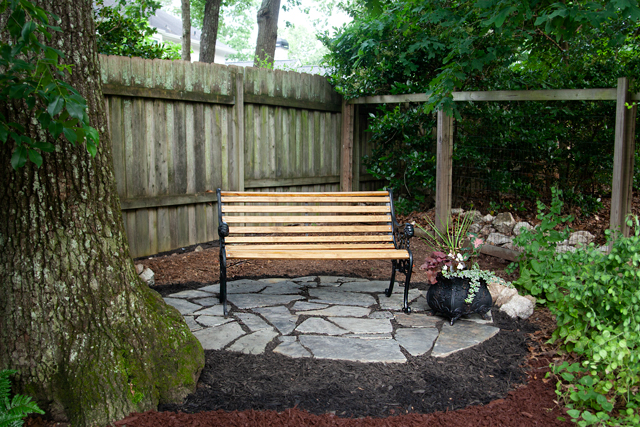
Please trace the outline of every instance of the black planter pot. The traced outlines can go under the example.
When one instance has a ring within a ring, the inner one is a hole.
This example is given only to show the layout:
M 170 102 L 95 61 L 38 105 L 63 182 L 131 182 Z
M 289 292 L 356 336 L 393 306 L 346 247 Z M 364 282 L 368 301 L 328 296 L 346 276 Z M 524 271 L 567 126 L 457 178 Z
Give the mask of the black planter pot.
M 480 313 L 484 319 L 487 312 L 491 309 L 492 303 L 492 298 L 486 283 L 482 278 L 480 281 L 480 286 L 471 304 L 465 302 L 470 286 L 470 279 L 454 277 L 446 278 L 438 273 L 436 284 L 430 286 L 427 293 L 427 302 L 434 314 L 441 314 L 450 320 L 451 326 L 460 316 L 476 313 Z

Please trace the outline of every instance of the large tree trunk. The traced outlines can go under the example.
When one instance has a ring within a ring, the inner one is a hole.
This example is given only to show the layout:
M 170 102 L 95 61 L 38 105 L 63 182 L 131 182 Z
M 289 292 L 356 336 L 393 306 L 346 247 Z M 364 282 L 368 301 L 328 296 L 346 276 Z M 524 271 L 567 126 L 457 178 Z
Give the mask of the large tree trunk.
M 87 99 L 90 123 L 101 133 L 97 156 L 93 159 L 82 144 L 74 145 L 61 138 L 54 142 L 51 136 L 38 131 L 20 104 L 0 106 L 9 117 L 23 124 L 29 134 L 56 144 L 55 153 L 44 153 L 44 164 L 38 169 L 30 162 L 16 173 L 9 164 L 13 144 L 0 144 L 0 301 L 0 368 L 18 369 L 14 390 L 34 396 L 42 407 L 58 420 L 69 420 L 73 426 L 105 425 L 132 412 L 154 409 L 159 402 L 178 402 L 194 389 L 204 362 L 203 350 L 176 310 L 166 305 L 158 294 L 150 289 L 138 278 L 130 257 L 113 172 L 111 146 L 102 94 L 91 1 L 47 0 L 38 3 L 63 19 L 58 24 L 64 32 L 54 32 L 50 44 L 64 52 L 64 63 L 73 64 L 73 73 L 65 79 Z
M 215 59 L 215 50 L 217 38 L 220 8 L 222 0 L 206 0 L 204 14 L 203 26 L 201 42 L 200 62 L 214 63 Z
M 181 59 L 187 61 L 191 61 L 191 29 L 190 6 L 190 0 L 182 0 L 181 3 L 182 27 L 182 42 Z
M 254 63 L 254 67 L 260 67 L 266 64 L 273 64 L 277 38 L 277 27 L 280 4 L 280 0 L 263 0 L 257 15 L 258 29 L 258 33 L 257 40 Z

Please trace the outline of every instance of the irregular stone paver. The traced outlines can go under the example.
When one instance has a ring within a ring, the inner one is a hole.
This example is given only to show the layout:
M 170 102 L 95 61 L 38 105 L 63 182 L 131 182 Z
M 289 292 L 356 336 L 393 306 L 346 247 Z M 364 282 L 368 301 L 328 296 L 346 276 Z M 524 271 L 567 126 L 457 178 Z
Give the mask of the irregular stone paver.
M 317 310 L 322 309 L 328 307 L 328 304 L 323 304 L 311 303 L 303 301 L 298 301 L 292 306 L 292 310 L 296 311 L 309 310 Z
M 414 313 L 409 315 L 402 313 L 396 313 L 395 316 L 395 320 L 401 325 L 406 327 L 421 328 L 426 328 L 424 327 L 432 328 L 436 327 L 438 323 L 440 323 L 443 321 L 443 317 L 433 316 L 429 316 L 425 314 L 416 314 Z
M 247 294 L 252 293 L 259 292 L 265 288 L 267 284 L 263 282 L 245 279 L 240 280 L 227 283 L 227 294 Z
M 325 316 L 328 317 L 364 317 L 369 315 L 371 311 L 370 308 L 354 306 L 345 306 L 337 305 L 327 308 L 318 310 L 304 311 L 297 312 L 298 315 Z
M 278 334 L 277 332 L 272 329 L 270 330 L 261 330 L 251 333 L 240 338 L 227 349 L 230 351 L 234 351 L 249 354 L 260 354 L 264 352 L 266 347 Z
M 210 297 L 208 298 L 204 298 L 194 299 L 193 302 L 202 306 L 208 307 L 216 304 L 220 302 L 218 297 Z
M 192 332 L 203 328 L 203 326 L 195 322 L 195 320 L 193 316 L 184 316 L 184 319 L 187 325 Z
M 435 341 L 438 337 L 438 329 L 434 328 L 401 328 L 396 331 L 395 340 L 413 356 L 419 356 L 424 354 L 430 350 L 433 346 Z
M 350 305 L 368 307 L 377 303 L 371 295 L 348 292 L 342 292 L 330 289 L 317 289 L 310 289 L 309 292 L 310 296 L 318 298 L 318 300 L 312 300 L 313 302 L 333 304 Z
M 442 329 L 431 354 L 435 357 L 445 357 L 459 351 L 481 343 L 499 333 L 499 328 L 487 325 L 479 324 L 472 322 L 458 320 L 452 327 L 448 322 L 444 322 Z
M 199 324 L 205 327 L 213 327 L 221 325 L 233 321 L 233 318 L 226 318 L 222 316 L 201 315 L 194 320 Z
M 412 300 L 411 307 L 412 311 L 419 312 L 425 312 L 430 310 L 430 308 L 428 304 L 425 296 L 420 296 L 420 297 L 413 301 Z
M 381 308 L 385 310 L 402 310 L 404 302 L 403 288 L 400 288 L 401 292 L 394 291 L 390 297 L 388 297 L 383 293 L 379 294 L 378 298 L 380 303 Z M 410 289 L 408 297 L 410 302 L 419 297 L 422 291 L 415 289 Z M 412 307 L 412 303 L 410 306 Z
M 238 322 L 234 321 L 220 326 L 209 328 L 194 332 L 193 335 L 199 340 L 202 345 L 204 350 L 219 350 L 223 348 L 228 344 L 245 334 Z
M 317 281 L 317 276 L 305 276 L 307 277 L 302 277 L 298 278 L 290 279 L 289 280 L 299 283 L 304 283 L 306 287 L 307 286 L 315 287 L 317 284 L 316 279 Z
M 278 341 L 282 343 L 286 343 L 295 342 L 297 341 L 297 337 L 295 336 L 281 335 L 278 337 Z
M 237 313 L 236 317 L 241 320 L 244 325 L 246 326 L 253 332 L 260 330 L 273 330 L 273 327 L 256 314 L 246 313 Z
M 393 340 L 366 340 L 357 338 L 324 336 L 303 335 L 299 337 L 300 343 L 312 353 L 317 359 L 349 360 L 347 361 L 364 362 L 401 363 L 406 362 L 406 358 L 401 351 L 398 343 Z
M 309 358 L 313 356 L 310 352 L 303 347 L 298 341 L 294 341 L 292 342 L 284 342 L 280 344 L 273 350 L 275 353 L 279 353 L 289 357 L 296 358 Z
M 210 285 L 200 288 L 199 290 L 215 294 L 219 294 L 220 290 L 220 284 L 212 284 L 214 285 Z
M 266 307 L 253 310 L 261 315 L 278 330 L 281 334 L 286 335 L 290 334 L 295 328 L 298 319 L 298 315 L 292 315 L 286 307 L 282 306 L 277 306 L 273 307 Z
M 222 304 L 218 304 L 213 306 L 199 310 L 194 312 L 195 315 L 204 315 L 223 316 L 224 314 L 223 306 Z
M 273 294 L 277 295 L 292 294 L 298 294 L 300 291 L 301 285 L 290 281 L 282 281 L 284 282 L 279 282 L 272 285 L 266 287 L 260 294 Z
M 394 338 L 392 334 L 390 333 L 386 333 L 384 334 L 351 334 L 347 335 L 348 337 L 353 338 L 358 338 L 368 340 L 392 339 Z
M 249 309 L 261 307 L 285 305 L 292 301 L 297 300 L 304 299 L 304 297 L 299 295 L 273 295 L 251 294 L 229 294 L 227 300 L 240 309 Z
M 358 278 L 346 277 L 342 277 L 338 280 L 342 283 L 357 282 L 367 282 L 370 280 L 363 278 Z
M 166 297 L 168 298 L 164 298 L 164 301 L 175 308 L 183 315 L 190 314 L 197 310 L 201 309 L 202 306 L 195 304 L 189 302 L 183 299 L 173 298 Z
M 375 334 L 390 333 L 394 330 L 389 319 L 364 319 L 340 317 L 335 317 L 331 319 L 331 321 L 344 329 L 356 334 Z
M 258 281 L 269 284 L 273 284 L 283 282 L 290 280 L 291 279 L 285 278 L 266 278 L 264 279 L 259 279 Z
M 167 296 L 170 298 L 185 298 L 183 299 L 192 298 L 197 298 L 210 297 L 213 295 L 212 294 L 208 292 L 204 292 L 200 290 L 185 290 L 187 291 L 183 291 L 169 295 Z
M 342 291 L 352 292 L 369 293 L 377 293 L 384 292 L 389 286 L 390 281 L 377 281 L 359 282 L 354 281 L 354 282 L 343 283 L 338 289 Z M 395 287 L 400 287 L 397 283 Z
M 320 318 L 309 318 L 300 324 L 295 330 L 301 333 L 321 334 L 334 335 L 342 335 L 347 333 L 348 331 L 344 329 L 339 327 L 332 323 Z
M 378 311 L 371 313 L 368 318 L 377 319 L 391 319 L 395 318 L 393 314 L 387 311 Z
M 325 286 L 326 283 L 330 284 L 341 283 L 345 280 L 346 280 L 350 279 L 345 277 L 339 276 L 318 276 L 318 277 L 320 281 L 321 285 Z

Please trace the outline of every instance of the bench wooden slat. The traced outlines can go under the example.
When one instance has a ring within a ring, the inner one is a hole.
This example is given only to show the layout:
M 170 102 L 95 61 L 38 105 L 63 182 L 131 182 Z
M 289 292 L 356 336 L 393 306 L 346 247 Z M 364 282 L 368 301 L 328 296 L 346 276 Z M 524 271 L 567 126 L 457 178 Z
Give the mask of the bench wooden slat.
M 395 250 L 394 244 L 391 242 L 386 243 L 362 243 L 314 244 L 284 244 L 280 243 L 276 244 L 239 244 L 233 245 L 233 250 L 271 250 L 286 249 L 302 251 L 303 250 L 330 250 L 381 249 L 390 249 Z
M 387 196 L 389 195 L 388 191 L 339 192 L 247 192 L 225 191 L 221 191 L 220 193 L 222 197 L 231 196 L 240 196 L 247 197 L 245 196 L 276 197 L 280 197 L 285 196 L 293 198 L 300 197 L 305 197 L 309 196 L 314 197 L 359 197 L 382 196 Z
M 223 213 L 385 213 L 390 212 L 390 206 L 298 206 L 276 206 L 272 205 L 258 206 L 232 206 L 224 205 L 221 209 Z
M 384 249 L 375 249 L 364 251 L 359 249 L 351 250 L 309 250 L 305 251 L 282 249 L 264 250 L 236 249 L 236 247 L 231 246 L 227 248 L 227 258 L 256 259 L 315 259 L 319 260 L 330 259 L 383 259 L 387 260 L 392 259 L 409 259 L 409 254 L 406 250 Z
M 369 225 L 359 226 L 355 225 L 341 226 L 332 226 L 314 225 L 312 226 L 270 226 L 254 227 L 250 226 L 242 227 L 229 226 L 229 231 L 230 235 L 241 233 L 252 234 L 272 234 L 319 233 L 360 233 L 364 232 L 369 233 L 391 233 L 393 228 L 389 225 Z
M 314 235 L 310 236 L 230 236 L 225 239 L 225 243 L 296 243 L 319 242 L 350 242 L 354 243 L 367 242 L 382 242 L 393 241 L 393 236 L 389 235 L 359 235 L 355 236 L 333 235 Z M 227 248 L 232 248 L 232 245 Z
M 234 196 L 222 197 L 221 199 L 223 203 L 389 203 L 389 199 L 388 195 L 383 195 L 379 197 L 334 197 L 330 196 L 322 197 L 300 196 L 295 198 L 288 197 L 250 196 Z
M 309 216 L 297 215 L 291 216 L 287 215 L 279 216 L 241 216 L 223 215 L 223 221 L 229 224 L 233 223 L 238 224 L 243 223 L 247 224 L 274 223 L 292 223 L 296 224 L 305 223 L 367 223 L 378 222 L 389 223 L 392 221 L 390 213 L 386 215 L 353 215 L 317 216 Z

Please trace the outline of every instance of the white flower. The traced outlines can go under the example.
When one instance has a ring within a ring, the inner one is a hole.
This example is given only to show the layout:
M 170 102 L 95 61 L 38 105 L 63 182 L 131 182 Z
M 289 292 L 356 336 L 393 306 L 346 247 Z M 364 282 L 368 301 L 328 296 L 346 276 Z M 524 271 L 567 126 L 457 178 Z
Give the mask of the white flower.
M 447 271 L 448 268 L 445 264 L 442 268 L 443 271 Z
M 463 262 L 464 260 L 464 258 L 462 254 L 460 253 L 458 253 L 456 257 L 456 258 L 459 262 Z
M 464 268 L 466 267 L 465 264 L 463 262 L 461 262 L 459 263 L 457 268 L 460 270 L 466 269 Z
M 453 253 L 449 253 L 448 256 L 450 258 L 455 258 L 455 255 Z

